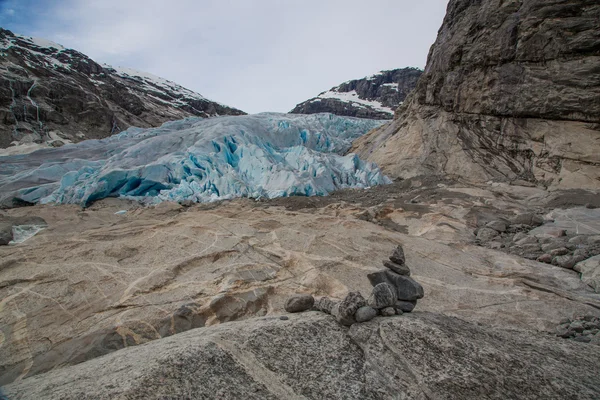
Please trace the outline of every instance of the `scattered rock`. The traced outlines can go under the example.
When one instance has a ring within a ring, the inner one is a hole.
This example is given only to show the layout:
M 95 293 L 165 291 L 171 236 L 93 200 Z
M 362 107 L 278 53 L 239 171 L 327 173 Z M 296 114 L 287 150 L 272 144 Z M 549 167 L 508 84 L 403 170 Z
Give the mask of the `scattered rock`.
M 536 237 L 525 235 L 527 236 L 517 241 L 515 244 L 521 246 L 528 244 L 536 244 L 538 243 L 538 239 Z
M 285 316 L 280 316 L 279 319 L 282 320 L 289 320 L 289 317 L 284 315 Z
M 501 242 L 495 241 L 490 241 L 492 242 L 488 242 L 486 246 L 487 247 L 491 249 L 500 249 L 504 247 L 504 246 Z
M 598 255 L 581 261 L 574 265 L 573 269 L 576 271 L 581 273 L 581 280 L 585 283 L 592 287 L 596 293 L 600 293 L 600 255 Z
M 477 233 L 477 238 L 482 241 L 488 241 L 494 238 L 499 235 L 499 232 L 493 229 L 486 227 L 482 227 L 484 228 L 479 229 Z
M 564 255 L 560 256 L 553 257 L 552 264 L 555 265 L 559 266 L 563 268 L 572 269 L 577 262 L 578 261 L 572 257 L 574 256 L 568 255 Z
M 392 262 L 397 264 L 400 265 L 404 265 L 405 263 L 405 255 L 402 246 L 398 245 L 391 256 L 389 258 Z
M 409 267 L 405 265 L 401 265 L 391 261 L 385 261 L 384 260 L 383 265 L 399 275 L 403 275 L 410 276 L 410 271 Z
M 542 217 L 532 213 L 524 213 L 516 216 L 511 220 L 511 224 L 518 224 L 534 226 L 539 226 L 543 224 L 544 223 L 544 219 Z
M 504 222 L 500 220 L 495 220 L 486 224 L 486 227 L 489 228 L 493 229 L 498 232 L 502 233 L 506 231 L 507 229 L 507 224 Z
M 383 316 L 387 317 L 396 315 L 396 310 L 392 307 L 387 307 L 381 310 L 380 309 L 380 314 Z
M 369 306 L 364 306 L 359 308 L 356 312 L 355 317 L 356 322 L 359 323 L 365 322 L 369 321 L 377 316 L 377 311 L 373 308 Z
M 289 298 L 286 302 L 284 307 L 287 312 L 293 313 L 300 312 L 308 310 L 312 308 L 314 304 L 314 299 L 312 295 L 306 294 L 299 295 L 295 295 Z
M 8 245 L 10 241 L 13 241 L 12 225 L 13 224 L 7 223 L 0 223 L 0 245 Z
M 522 232 L 517 232 L 513 237 L 512 241 L 515 242 L 517 242 L 523 239 L 528 237 L 528 235 L 526 233 Z
M 552 263 L 553 257 L 549 254 L 544 254 L 540 256 L 537 259 L 538 262 L 549 263 L 549 264 Z
M 559 247 L 561 248 L 556 248 L 550 251 L 550 253 L 553 257 L 557 256 L 561 256 L 565 255 L 569 253 L 569 251 L 568 249 L 564 247 Z
M 386 282 L 382 282 L 374 286 L 371 294 L 367 302 L 368 305 L 376 309 L 380 309 L 393 306 L 397 300 L 397 292 L 394 286 Z

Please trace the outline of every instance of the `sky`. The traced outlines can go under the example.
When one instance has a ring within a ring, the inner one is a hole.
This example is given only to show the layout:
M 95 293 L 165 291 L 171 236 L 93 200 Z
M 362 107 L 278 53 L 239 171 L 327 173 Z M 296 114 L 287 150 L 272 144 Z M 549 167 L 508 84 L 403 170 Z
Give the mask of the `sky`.
M 434 42 L 445 13 L 448 0 L 143 0 L 0 0 L 0 26 L 19 34 L 48 39 L 86 54 L 97 62 L 132 68 L 154 74 L 173 81 L 206 97 L 251 113 L 267 111 L 287 112 L 297 104 L 347 80 L 361 78 L 382 70 L 406 67 L 424 67 L 429 49 Z

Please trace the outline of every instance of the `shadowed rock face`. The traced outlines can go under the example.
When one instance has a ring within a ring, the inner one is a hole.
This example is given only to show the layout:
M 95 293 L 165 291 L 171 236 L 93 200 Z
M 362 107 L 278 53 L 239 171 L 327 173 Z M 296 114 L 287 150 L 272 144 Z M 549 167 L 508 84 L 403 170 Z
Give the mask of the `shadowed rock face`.
M 425 173 L 454 174 L 474 181 L 523 179 L 547 186 L 596 188 L 600 186 L 600 93 L 600 31 L 598 27 L 600 5 L 594 0 L 565 1 L 528 0 L 499 2 L 490 0 L 451 0 L 437 39 L 430 51 L 426 68 L 413 94 L 397 111 L 395 121 L 356 141 L 354 151 L 375 161 L 393 176 L 407 177 Z
M 14 142 L 21 144 L 39 143 L 55 146 L 87 139 L 99 139 L 124 130 L 130 126 L 147 127 L 158 126 L 167 121 L 180 119 L 190 116 L 241 115 L 242 111 L 211 101 L 172 82 L 141 72 L 98 64 L 82 53 L 45 40 L 20 36 L 0 27 L 0 148 L 6 148 Z
M 421 313 L 388 318 L 377 318 L 369 322 L 353 325 L 349 330 L 337 324 L 332 316 L 313 312 L 293 315 L 286 321 L 268 317 L 195 330 L 141 346 L 123 350 L 78 366 L 61 369 L 6 386 L 10 399 L 105 399 L 116 398 L 139 399 L 175 398 L 266 399 L 384 399 L 393 394 L 396 398 L 419 399 L 471 399 L 492 398 L 515 399 L 595 399 L 600 395 L 600 347 L 580 344 L 545 335 L 491 329 L 439 314 Z
M 369 77 L 345 82 L 313 98 L 299 104 L 290 112 L 297 114 L 309 114 L 327 112 L 343 116 L 350 116 L 373 119 L 392 119 L 394 110 L 400 105 L 414 88 L 423 71 L 416 68 L 405 68 L 379 72 Z

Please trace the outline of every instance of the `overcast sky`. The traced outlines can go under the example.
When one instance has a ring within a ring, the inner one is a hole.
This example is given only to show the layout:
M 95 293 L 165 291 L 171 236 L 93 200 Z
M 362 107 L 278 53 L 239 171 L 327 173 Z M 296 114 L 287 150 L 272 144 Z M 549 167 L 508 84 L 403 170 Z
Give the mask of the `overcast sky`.
M 411 66 L 423 68 L 430 47 L 442 22 L 448 0 L 139 0 L 0 0 L 0 26 L 21 34 L 46 38 L 82 52 L 98 62 L 142 70 L 176 82 L 209 98 L 251 113 L 266 111 L 287 112 L 297 104 L 344 81 L 369 75 L 380 70 Z

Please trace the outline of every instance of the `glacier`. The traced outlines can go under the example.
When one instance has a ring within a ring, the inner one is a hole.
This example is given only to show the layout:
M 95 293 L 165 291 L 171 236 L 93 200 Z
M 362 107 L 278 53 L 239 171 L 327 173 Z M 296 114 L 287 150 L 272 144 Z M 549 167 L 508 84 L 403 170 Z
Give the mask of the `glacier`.
M 143 129 L 133 127 L 116 135 L 100 140 L 89 140 L 52 149 L 44 149 L 28 154 L 0 157 L 0 203 L 18 201 L 32 203 L 70 203 L 85 206 L 96 200 L 108 197 L 123 197 L 149 203 L 165 201 L 180 201 L 207 202 L 237 197 L 266 198 L 299 195 L 305 196 L 326 195 L 332 191 L 344 188 L 364 188 L 391 182 L 375 164 L 361 160 L 354 154 L 345 154 L 354 139 L 381 125 L 383 121 L 343 117 L 330 114 L 299 115 L 272 113 L 262 113 L 253 115 L 220 117 L 207 119 L 193 117 L 166 123 L 157 128 Z

